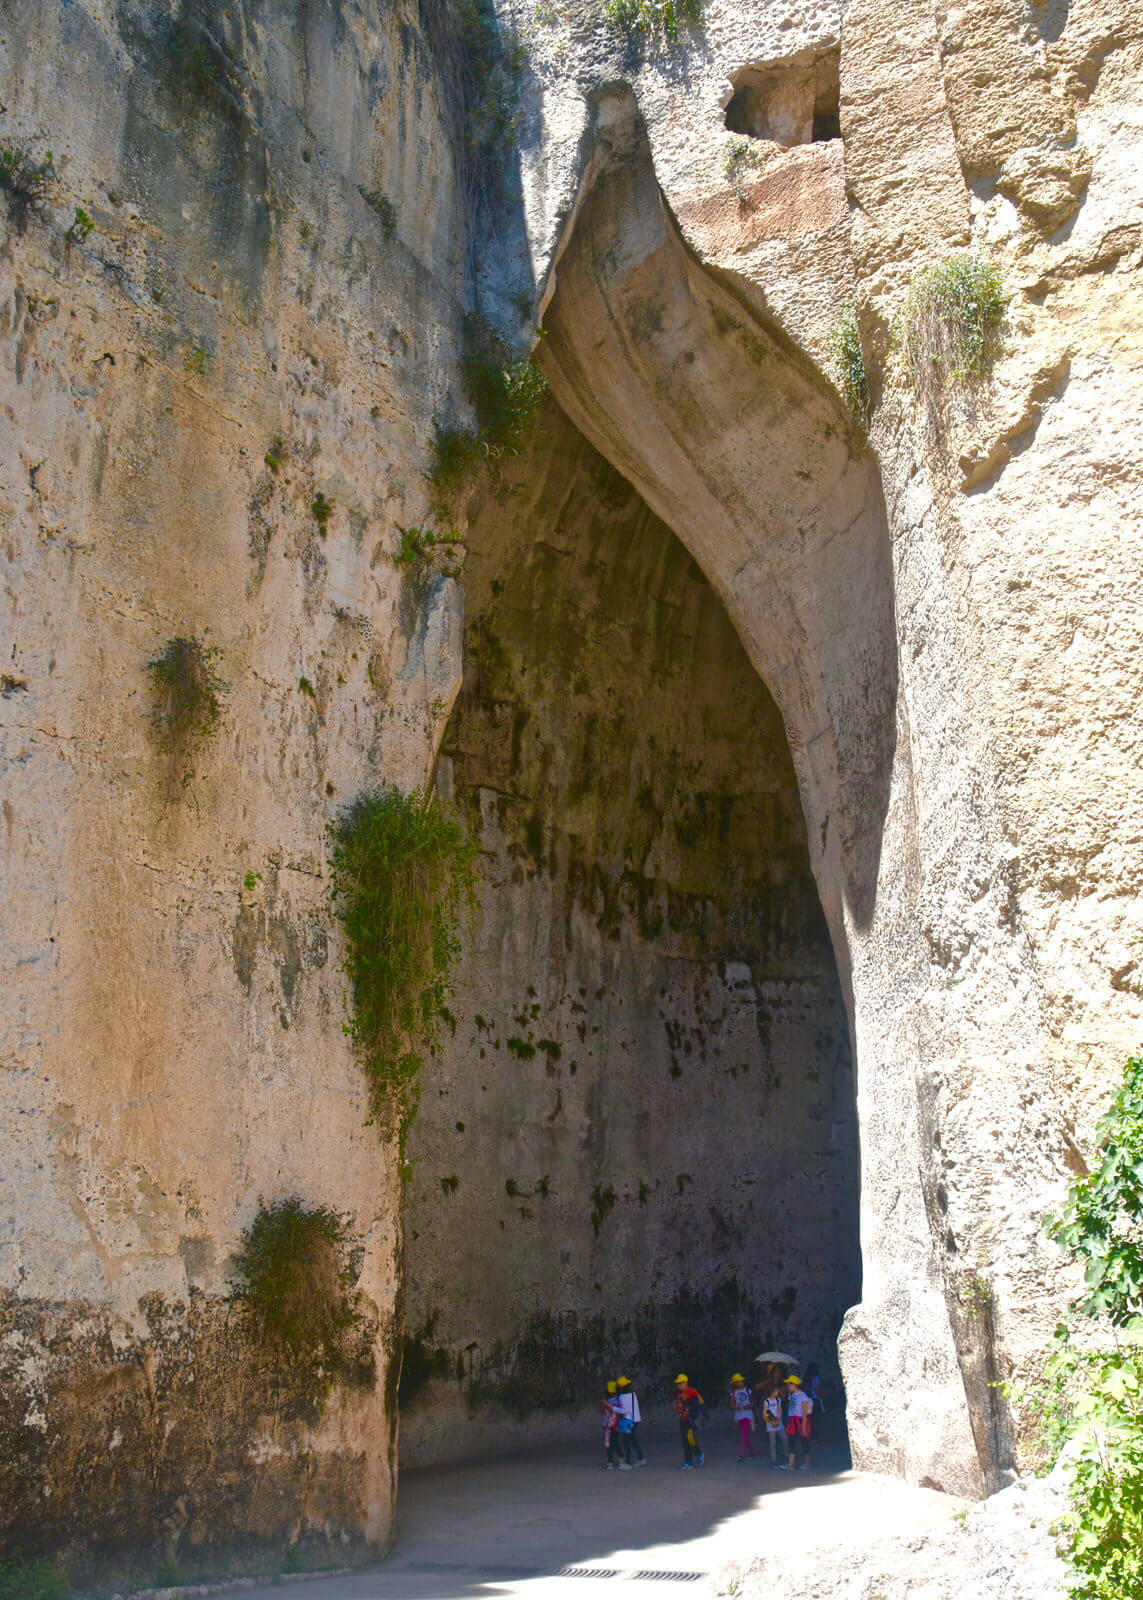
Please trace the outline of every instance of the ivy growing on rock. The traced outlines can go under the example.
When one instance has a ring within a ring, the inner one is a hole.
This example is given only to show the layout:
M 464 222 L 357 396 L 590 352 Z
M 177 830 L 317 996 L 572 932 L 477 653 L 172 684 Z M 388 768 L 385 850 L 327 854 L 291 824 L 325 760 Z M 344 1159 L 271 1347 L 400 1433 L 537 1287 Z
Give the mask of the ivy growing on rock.
M 460 950 L 459 927 L 462 912 L 475 906 L 475 845 L 454 812 L 431 791 L 406 794 L 394 787 L 360 797 L 346 816 L 331 827 L 331 896 L 347 942 L 344 966 L 352 986 L 352 1013 L 347 1028 L 368 1078 L 371 1117 L 384 1137 L 397 1137 L 401 1159 L 419 1099 L 419 1074 L 424 1054 L 438 1043 L 453 968 Z
M 475 414 L 476 430 L 437 425 L 434 482 L 442 497 L 457 489 L 468 473 L 480 465 L 494 466 L 505 455 L 517 454 L 547 394 L 549 385 L 535 356 L 513 357 L 498 336 L 476 317 L 465 320 L 461 375 L 465 394 Z

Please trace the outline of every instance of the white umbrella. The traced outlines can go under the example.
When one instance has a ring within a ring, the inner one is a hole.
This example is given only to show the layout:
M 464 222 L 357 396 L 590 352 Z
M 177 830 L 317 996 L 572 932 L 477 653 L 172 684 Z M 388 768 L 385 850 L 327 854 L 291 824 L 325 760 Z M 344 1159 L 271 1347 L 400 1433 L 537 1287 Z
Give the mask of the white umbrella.
M 798 1364 L 795 1358 L 785 1353 L 778 1351 L 767 1351 L 754 1358 L 757 1362 L 780 1364 L 794 1367 Z

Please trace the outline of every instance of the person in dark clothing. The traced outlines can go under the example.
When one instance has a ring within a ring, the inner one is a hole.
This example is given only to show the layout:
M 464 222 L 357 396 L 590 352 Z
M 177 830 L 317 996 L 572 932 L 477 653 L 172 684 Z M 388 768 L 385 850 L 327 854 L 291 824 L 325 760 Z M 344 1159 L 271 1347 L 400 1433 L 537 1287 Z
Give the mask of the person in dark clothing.
M 683 1470 L 689 1470 L 704 1465 L 704 1456 L 698 1444 L 695 1428 L 704 1407 L 703 1397 L 689 1382 L 686 1374 L 680 1373 L 675 1380 L 676 1393 L 675 1408 L 679 1419 L 681 1441 L 684 1455 Z

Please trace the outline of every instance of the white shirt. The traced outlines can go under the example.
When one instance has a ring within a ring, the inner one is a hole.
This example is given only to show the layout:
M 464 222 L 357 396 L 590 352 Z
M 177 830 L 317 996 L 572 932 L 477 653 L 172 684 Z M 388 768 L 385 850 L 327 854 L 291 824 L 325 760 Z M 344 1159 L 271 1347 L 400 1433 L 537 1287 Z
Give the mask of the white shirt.
M 809 1397 L 800 1390 L 793 1390 L 789 1396 L 788 1405 L 788 1415 L 792 1418 L 800 1418 L 811 1413 L 813 1404 Z
M 764 1412 L 766 1428 L 770 1431 L 780 1431 L 782 1424 L 782 1411 L 780 1398 L 776 1396 L 770 1396 L 764 1402 Z
M 628 1389 L 619 1393 L 613 1403 L 621 1416 L 629 1418 L 633 1424 L 641 1423 L 641 1415 L 637 1397 L 633 1390 Z
M 749 1390 L 744 1387 L 740 1387 L 731 1391 L 734 1405 L 734 1416 L 736 1421 L 753 1417 L 753 1409 Z

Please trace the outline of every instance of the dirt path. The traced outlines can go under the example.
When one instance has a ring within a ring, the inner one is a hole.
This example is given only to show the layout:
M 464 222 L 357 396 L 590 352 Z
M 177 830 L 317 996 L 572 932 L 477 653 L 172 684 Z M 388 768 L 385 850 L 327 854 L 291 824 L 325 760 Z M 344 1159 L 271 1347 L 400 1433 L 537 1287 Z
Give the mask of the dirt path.
M 730 1440 L 710 1439 L 705 1468 L 682 1473 L 672 1436 L 647 1438 L 648 1467 L 640 1471 L 604 1473 L 598 1452 L 587 1447 L 533 1452 L 482 1465 L 408 1473 L 402 1482 L 396 1540 L 390 1558 L 373 1568 L 337 1578 L 289 1585 L 296 1600 L 465 1600 L 470 1597 L 518 1596 L 523 1600 L 571 1600 L 596 1593 L 603 1583 L 646 1600 L 713 1595 L 716 1573 L 726 1562 L 771 1549 L 779 1563 L 784 1552 L 824 1545 L 859 1545 L 896 1533 L 923 1530 L 951 1517 L 962 1503 L 931 1491 L 911 1489 L 892 1480 L 824 1470 L 793 1474 L 771 1471 L 756 1463 L 738 1467 Z M 281 1586 L 254 1591 L 251 1600 L 281 1600 Z

